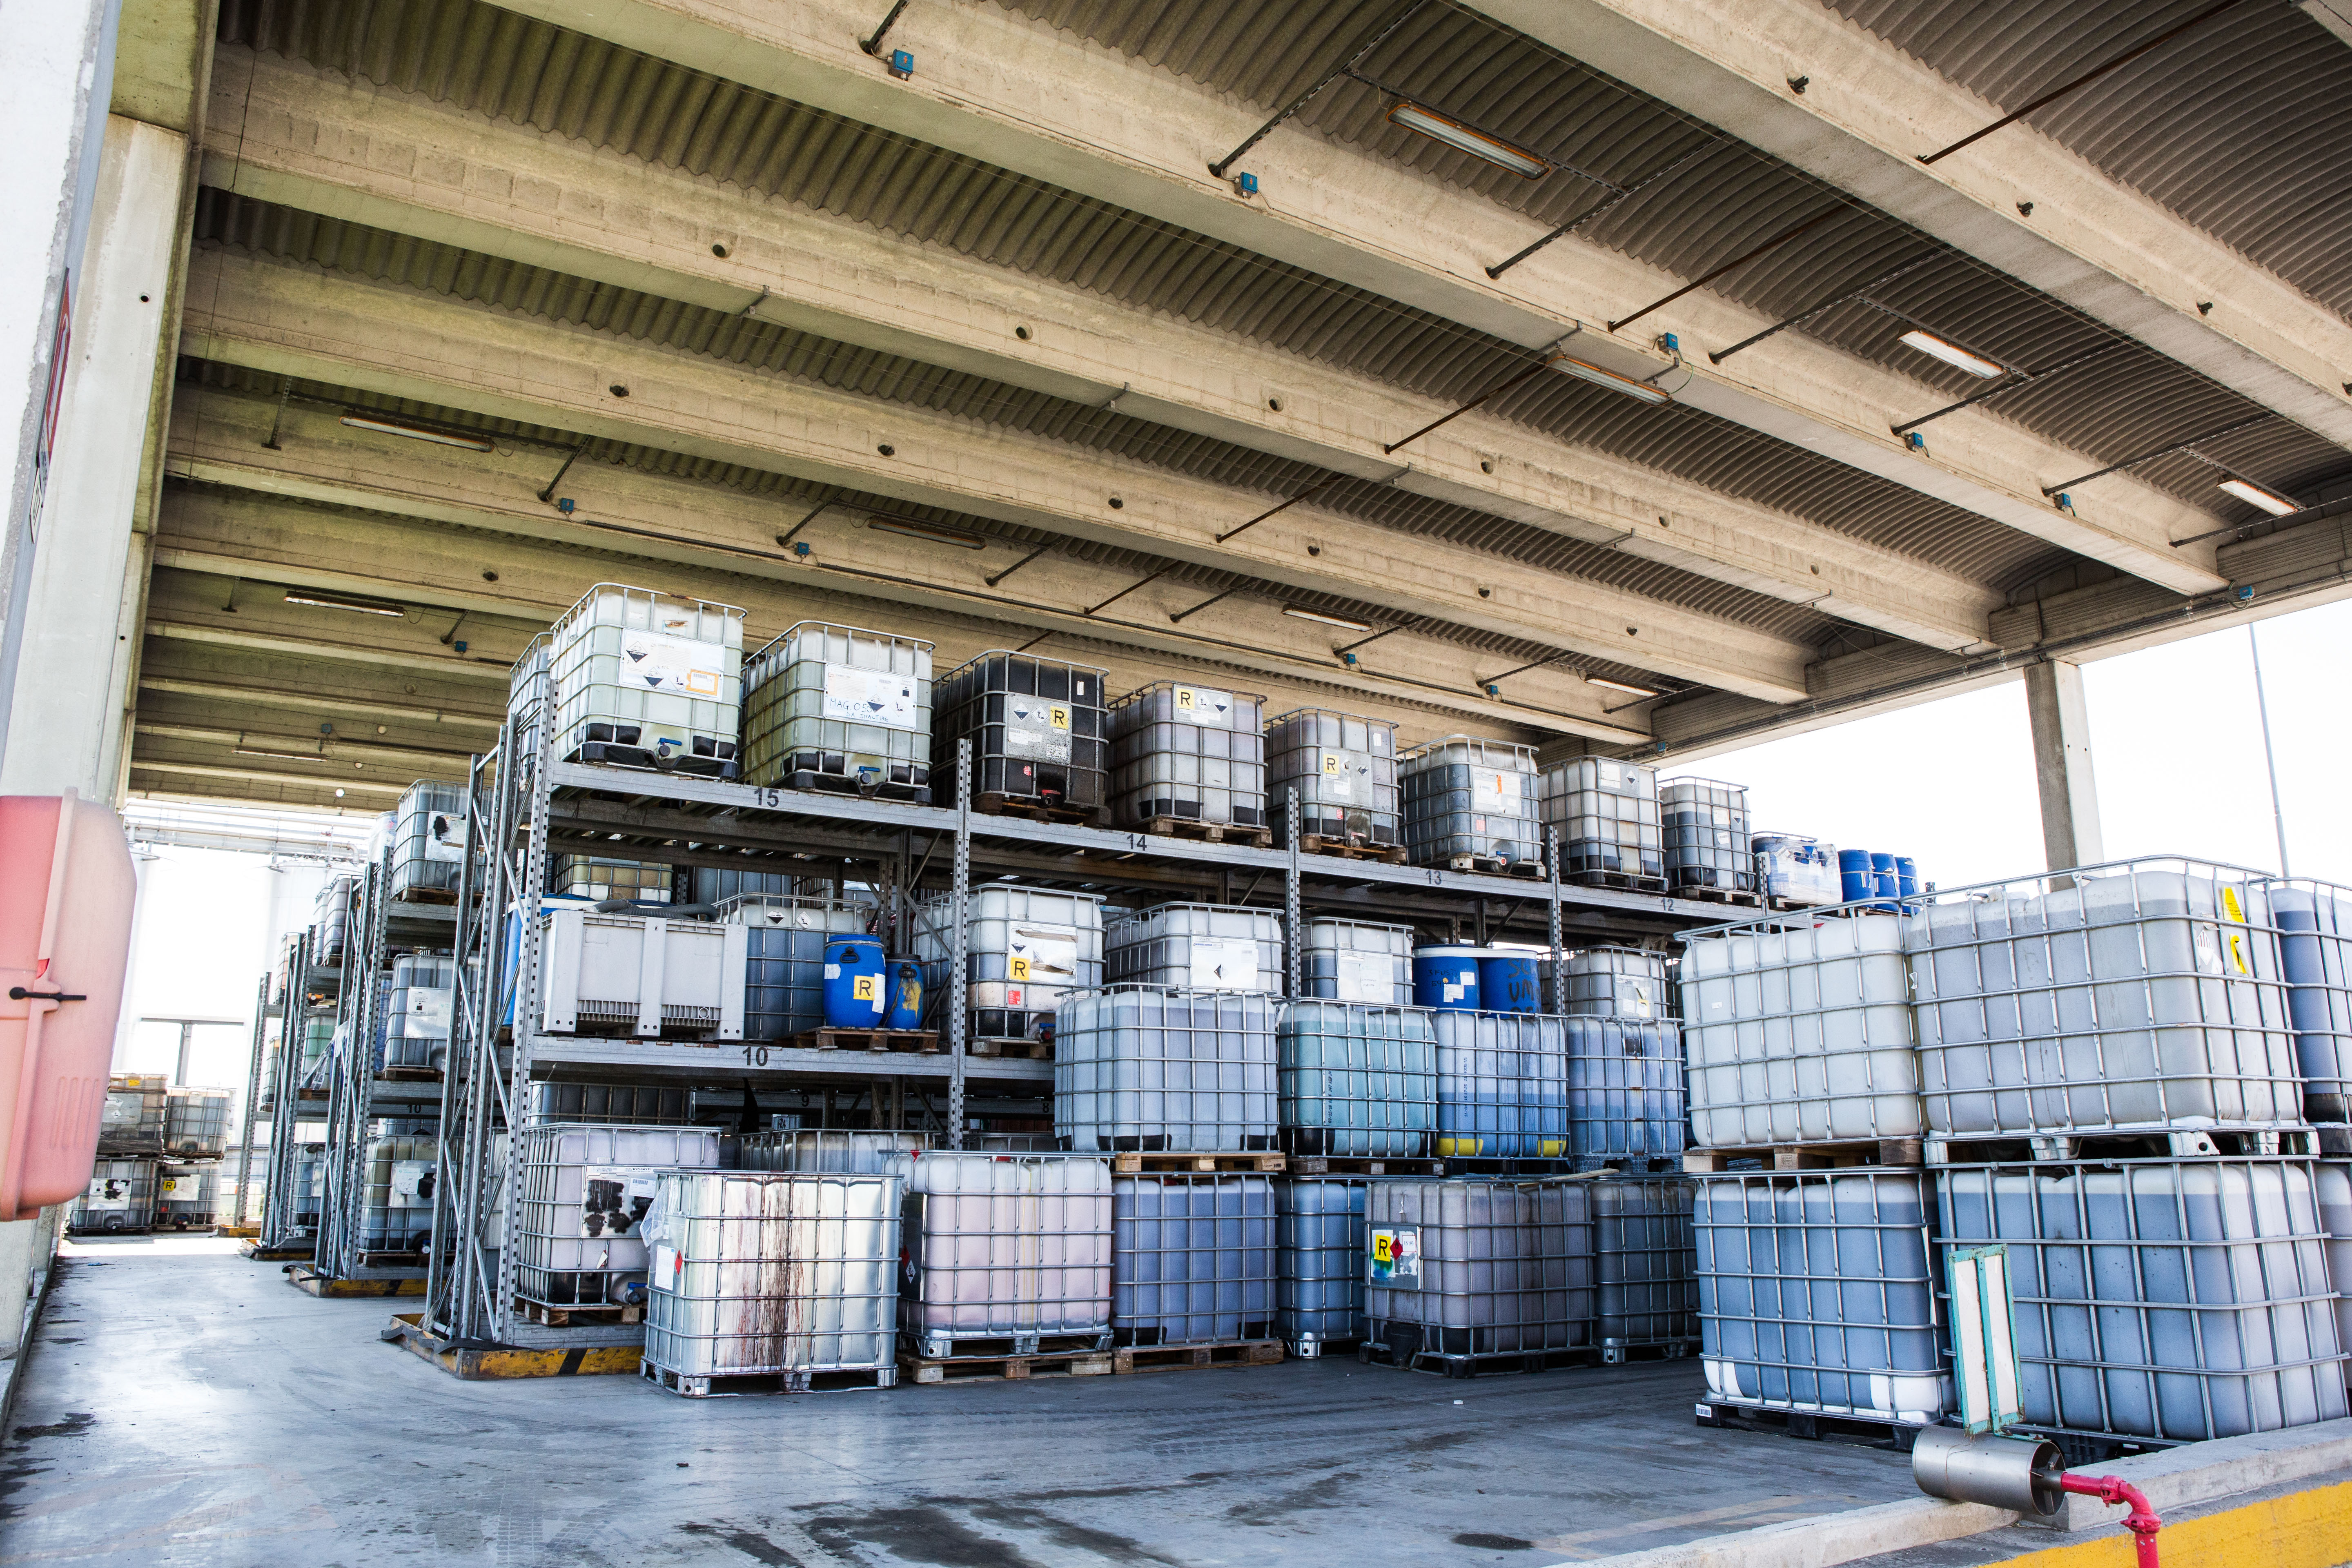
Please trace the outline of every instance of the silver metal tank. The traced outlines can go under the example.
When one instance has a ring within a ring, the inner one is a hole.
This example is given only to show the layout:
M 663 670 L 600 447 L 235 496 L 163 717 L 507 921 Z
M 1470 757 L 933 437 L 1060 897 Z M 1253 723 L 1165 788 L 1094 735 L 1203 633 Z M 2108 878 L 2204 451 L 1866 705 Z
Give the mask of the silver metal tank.
M 1282 1144 L 1288 1152 L 1302 1155 L 1420 1157 L 1429 1153 L 1437 1123 L 1436 1030 L 1430 1009 L 1298 999 L 1283 1007 L 1276 1035 L 1276 1083 Z
M 901 1338 L 916 1353 L 934 1359 L 977 1353 L 1033 1354 L 1042 1349 L 1108 1348 L 1111 1331 L 1112 1194 L 1108 1159 L 1053 1155 L 1027 1157 L 941 1151 L 898 1157 L 895 1163 L 905 1178 L 898 1310 Z
M 1053 1110 L 1057 1132 L 1076 1152 L 1139 1150 L 1211 1152 L 1273 1150 L 1276 1134 L 1276 999 L 1261 994 L 1182 991 L 1168 988 L 1125 985 L 1066 996 L 1055 1017 Z
M 1955 1405 L 1929 1238 L 1933 1200 L 1928 1177 L 1921 1170 L 1854 1169 L 1697 1175 L 1695 1222 L 1704 1364 L 1710 1396 L 1724 1403 L 1862 1417 L 1913 1426 L 1931 1425 Z
M 2235 1436 L 2346 1416 L 2346 1379 L 2315 1163 L 2305 1160 L 2210 1158 L 1946 1168 L 1937 1172 L 1939 1239 L 1948 1249 L 2006 1244 L 2025 1426 L 2032 1428 L 2181 1441 Z
M 671 1374 L 683 1393 L 710 1393 L 707 1380 L 739 1375 L 781 1376 L 787 1390 L 806 1389 L 819 1374 L 839 1372 L 870 1373 L 873 1386 L 889 1387 L 896 1378 L 897 1279 L 900 1254 L 902 1183 L 898 1176 L 771 1173 L 670 1172 L 658 1174 L 646 1235 L 651 1258 L 644 1354 L 647 1367 Z
M 1273 1336 L 1275 1316 L 1276 1228 L 1273 1183 L 1266 1176 L 1242 1174 L 1171 1174 L 1114 1178 L 1113 1326 L 1116 1343 L 1139 1346 L 1261 1340 Z

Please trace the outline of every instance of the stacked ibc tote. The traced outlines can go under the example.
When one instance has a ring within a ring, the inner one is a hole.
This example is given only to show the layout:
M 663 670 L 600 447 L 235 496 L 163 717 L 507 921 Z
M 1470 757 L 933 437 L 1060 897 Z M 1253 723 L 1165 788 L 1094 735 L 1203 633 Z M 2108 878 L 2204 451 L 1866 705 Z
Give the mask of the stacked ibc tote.
M 1682 984 L 1689 1026 L 1702 1298 L 1713 1419 L 1862 1420 L 1902 1437 L 1952 1411 L 1944 1262 L 1989 1246 L 2007 1251 L 2026 1428 L 2053 1436 L 2077 1457 L 2277 1429 L 2346 1414 L 2345 1342 L 2328 1269 L 2329 1198 L 2342 1188 L 2341 1132 L 2310 1123 L 2341 1105 L 2345 968 L 2335 925 L 2336 890 L 2194 861 L 2153 858 L 1690 933 Z

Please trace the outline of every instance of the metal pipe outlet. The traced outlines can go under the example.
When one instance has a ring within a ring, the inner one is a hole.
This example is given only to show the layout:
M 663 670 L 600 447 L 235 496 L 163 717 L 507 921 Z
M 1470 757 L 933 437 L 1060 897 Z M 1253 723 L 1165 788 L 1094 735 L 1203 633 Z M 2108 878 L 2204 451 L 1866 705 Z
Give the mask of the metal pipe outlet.
M 2069 1492 L 2131 1509 L 2123 1525 L 2134 1538 L 2138 1568 L 2160 1568 L 2156 1538 L 2161 1523 L 2143 1493 L 2121 1478 L 2082 1476 L 2064 1472 L 2057 1447 L 2046 1440 L 1994 1436 L 1972 1437 L 1957 1428 L 1930 1426 L 1917 1432 L 1913 1450 L 1915 1479 L 1922 1490 L 1932 1496 L 2002 1509 L 2036 1521 L 2054 1520 Z

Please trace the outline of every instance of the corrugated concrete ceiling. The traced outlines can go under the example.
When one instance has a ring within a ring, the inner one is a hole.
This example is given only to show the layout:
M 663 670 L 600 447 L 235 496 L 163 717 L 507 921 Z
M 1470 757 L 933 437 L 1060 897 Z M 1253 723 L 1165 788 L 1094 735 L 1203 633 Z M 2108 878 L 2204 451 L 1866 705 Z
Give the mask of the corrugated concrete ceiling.
M 1135 307 L 1231 331 L 1443 400 L 1468 401 L 1528 360 L 1517 346 L 1258 255 L 965 158 L 467 0 L 229 0 L 222 8 L 223 42 L 273 50 L 312 65 L 854 218 L 912 239 L 1090 289 Z M 1491 411 L 1553 437 L 1611 453 L 2001 587 L 2047 566 L 2048 546 L 1974 513 L 1686 407 L 1653 410 L 1587 384 L 1548 376 L 1490 405 Z M 2119 458 L 2140 426 L 2113 432 Z M 2201 506 L 2216 500 L 2209 484 L 2190 495 Z M 1889 341 L 1903 328 L 1864 323 Z
M 2025 122 L 2278 274 L 2339 315 L 2352 317 L 2352 49 L 2294 4 L 2261 0 L 2238 5 L 2031 116 Z M 2042 0 L 1829 0 L 1838 12 L 2008 112 L 2197 16 L 2212 0 L 2078 0 L 2058 6 Z

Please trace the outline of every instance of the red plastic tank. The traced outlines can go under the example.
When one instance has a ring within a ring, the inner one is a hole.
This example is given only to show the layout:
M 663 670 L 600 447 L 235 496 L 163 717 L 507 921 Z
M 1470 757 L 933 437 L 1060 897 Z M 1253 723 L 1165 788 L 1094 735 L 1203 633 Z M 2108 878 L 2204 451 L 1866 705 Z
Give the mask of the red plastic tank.
M 26 1218 L 83 1193 L 90 1178 L 125 977 L 136 879 L 124 833 L 112 810 L 68 793 L 60 796 L 0 796 L 0 1218 Z

